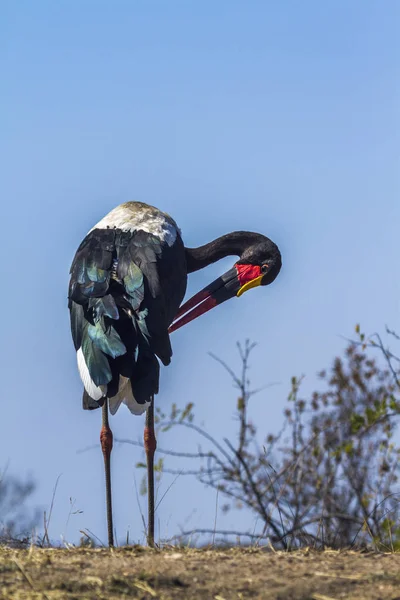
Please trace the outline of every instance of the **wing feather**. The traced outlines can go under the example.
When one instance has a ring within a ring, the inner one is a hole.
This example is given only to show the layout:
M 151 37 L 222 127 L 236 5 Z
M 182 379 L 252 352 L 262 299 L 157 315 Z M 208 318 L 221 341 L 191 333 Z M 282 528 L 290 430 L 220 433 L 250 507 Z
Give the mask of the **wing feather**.
M 159 378 L 159 365 L 156 356 L 165 364 L 169 364 L 172 353 L 168 332 L 168 327 L 184 295 L 186 284 L 186 267 L 183 244 L 178 234 L 175 249 L 169 246 L 154 235 L 143 231 L 123 231 L 116 229 L 93 229 L 79 246 L 72 264 L 69 297 L 72 336 L 77 353 L 79 370 L 85 389 L 83 401 L 84 409 L 101 405 L 103 396 L 108 396 L 114 413 L 123 401 L 133 413 L 139 414 L 146 408 L 152 396 L 158 392 Z M 178 269 L 175 280 L 166 281 L 165 273 L 173 273 L 172 262 L 174 254 L 178 259 Z M 169 285 L 171 293 L 176 287 L 175 300 L 164 294 L 163 287 Z M 185 286 L 174 286 L 174 281 L 180 282 L 183 276 Z M 164 256 L 167 256 L 170 267 L 165 271 Z

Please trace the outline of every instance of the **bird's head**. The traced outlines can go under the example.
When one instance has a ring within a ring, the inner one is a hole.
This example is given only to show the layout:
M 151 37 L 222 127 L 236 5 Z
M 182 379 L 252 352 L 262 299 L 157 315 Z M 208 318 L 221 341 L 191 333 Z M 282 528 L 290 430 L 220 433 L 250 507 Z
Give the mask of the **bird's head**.
M 255 243 L 247 246 L 238 260 L 231 269 L 206 287 L 181 306 L 169 330 L 170 333 L 193 320 L 216 306 L 233 297 L 239 297 L 246 291 L 255 287 L 268 285 L 274 281 L 280 271 L 282 263 L 280 251 L 276 245 L 270 239 L 259 235 L 259 240 Z
M 234 266 L 238 274 L 238 278 L 241 285 L 236 295 L 239 296 L 249 289 L 255 287 L 268 285 L 273 282 L 279 273 L 282 265 L 281 255 L 277 245 L 267 238 L 265 238 L 257 244 L 248 246 Z

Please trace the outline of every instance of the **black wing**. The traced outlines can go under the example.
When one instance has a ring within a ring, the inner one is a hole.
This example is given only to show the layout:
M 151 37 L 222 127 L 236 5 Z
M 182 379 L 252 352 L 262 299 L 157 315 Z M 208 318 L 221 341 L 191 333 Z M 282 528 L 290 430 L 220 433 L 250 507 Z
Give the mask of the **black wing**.
M 110 402 L 110 409 L 116 409 L 124 399 L 135 413 L 126 396 L 131 394 L 135 402 L 143 407 L 158 390 L 159 366 L 156 356 L 166 365 L 170 362 L 172 351 L 167 330 L 175 315 L 186 289 L 186 264 L 183 244 L 179 234 L 171 247 L 159 240 L 156 236 L 142 231 L 126 232 L 115 229 L 94 229 L 84 240 L 78 249 L 72 265 L 69 293 L 69 303 L 72 333 L 81 375 L 85 387 L 84 408 L 93 408 L 102 404 L 104 396 L 115 399 L 114 403 Z

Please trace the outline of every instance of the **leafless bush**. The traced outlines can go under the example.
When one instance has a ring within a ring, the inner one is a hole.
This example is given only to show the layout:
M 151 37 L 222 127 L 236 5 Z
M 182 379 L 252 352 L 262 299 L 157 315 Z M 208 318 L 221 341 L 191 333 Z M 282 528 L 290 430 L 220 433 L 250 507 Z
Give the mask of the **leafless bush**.
M 249 407 L 252 397 L 261 390 L 252 390 L 248 376 L 249 360 L 255 345 L 248 341 L 238 346 L 242 370 L 237 374 L 220 358 L 214 357 L 229 374 L 238 392 L 236 411 L 238 426 L 236 438 L 219 440 L 208 434 L 205 428 L 196 424 L 191 402 L 182 411 L 174 405 L 169 416 L 158 410 L 157 418 L 159 431 L 165 431 L 173 427 L 186 427 L 196 433 L 202 442 L 197 451 L 184 453 L 160 449 L 161 454 L 193 459 L 196 468 L 180 470 L 184 474 L 194 476 L 198 481 L 218 491 L 227 500 L 223 510 L 234 508 L 249 508 L 263 525 L 258 532 L 246 533 L 208 530 L 213 534 L 246 536 L 254 542 L 263 543 L 268 539 L 275 547 L 290 548 L 307 545 L 338 548 L 371 544 L 380 549 L 400 549 L 400 498 L 398 480 L 400 450 L 394 445 L 393 436 L 400 409 L 399 358 L 384 346 L 379 335 L 366 339 L 357 325 L 357 340 L 349 343 L 342 357 L 336 358 L 328 370 L 319 374 L 322 391 L 316 391 L 308 397 L 301 397 L 301 378 L 293 377 L 285 409 L 282 429 L 277 433 L 261 432 L 249 418 Z M 195 533 L 206 534 L 207 530 L 181 531 L 177 538 L 183 541 Z M 381 364 L 369 354 L 372 349 L 378 349 L 386 364 Z M 178 472 L 167 468 L 162 457 L 157 470 L 173 474 Z M 387 330 L 398 341 L 396 334 Z

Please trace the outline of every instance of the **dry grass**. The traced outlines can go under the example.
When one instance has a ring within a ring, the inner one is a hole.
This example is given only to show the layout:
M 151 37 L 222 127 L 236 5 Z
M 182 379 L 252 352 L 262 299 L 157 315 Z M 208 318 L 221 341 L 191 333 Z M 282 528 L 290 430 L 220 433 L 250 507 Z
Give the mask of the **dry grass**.
M 261 549 L 185 549 L 175 548 L 158 551 L 137 546 L 114 549 L 38 549 L 20 550 L 0 548 L 0 598 L 10 600 L 96 600 L 124 598 L 171 600 L 176 599 L 233 600 L 250 599 L 277 600 L 400 600 L 400 554 L 361 553 L 349 551 L 298 551 L 290 553 L 268 551 Z

